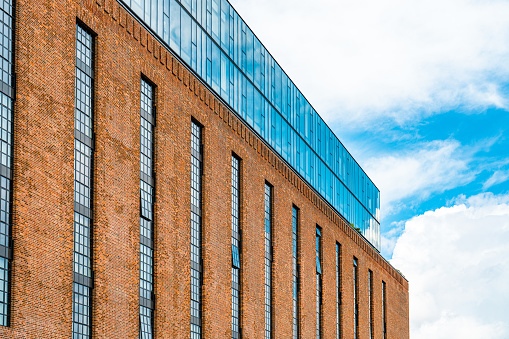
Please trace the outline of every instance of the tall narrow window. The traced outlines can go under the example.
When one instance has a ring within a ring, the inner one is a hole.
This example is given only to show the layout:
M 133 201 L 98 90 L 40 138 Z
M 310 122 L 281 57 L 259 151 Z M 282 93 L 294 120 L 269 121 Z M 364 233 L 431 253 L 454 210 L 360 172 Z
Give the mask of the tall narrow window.
M 266 183 L 265 186 L 265 253 L 265 339 L 272 339 L 272 262 L 273 258 L 272 247 L 272 187 Z
M 358 293 L 358 262 L 357 258 L 354 257 L 353 262 L 353 287 L 354 291 L 353 295 L 354 307 L 354 338 L 357 339 L 359 338 L 359 314 Z
M 0 116 L 1 120 L 0 127 L 0 326 L 10 326 L 9 310 L 10 298 L 10 287 L 11 279 L 10 275 L 12 255 L 11 222 L 11 212 L 12 206 L 11 202 L 12 146 L 12 118 L 13 114 L 14 86 L 14 49 L 13 36 L 14 32 L 13 21 L 13 1 L 9 0 L 0 0 L 1 5 L 0 12 L 0 46 L 2 50 L 0 57 Z
M 322 317 L 322 269 L 321 246 L 321 231 L 318 226 L 316 229 L 316 333 L 317 339 L 320 339 L 322 336 L 322 331 L 321 327 Z
M 73 290 L 73 320 L 72 325 L 73 339 L 83 339 L 91 337 L 91 306 L 93 281 L 92 266 L 92 200 L 93 150 L 94 146 L 93 133 L 93 74 L 94 44 L 92 35 L 85 29 L 77 24 L 76 29 L 75 105 L 74 176 L 74 239 Z
M 373 316 L 374 308 L 373 301 L 374 303 L 373 296 L 373 273 L 370 269 L 369 272 L 369 337 L 370 339 L 374 339 L 374 329 Z
M 232 155 L 231 194 L 232 211 L 231 215 L 232 227 L 232 302 L 232 339 L 237 339 L 241 337 L 240 318 L 240 263 L 241 241 L 239 224 L 240 218 L 240 196 L 239 191 L 240 167 L 240 162 L 238 158 Z
M 386 288 L 386 284 L 383 280 L 382 282 L 382 307 L 383 327 L 383 339 L 386 339 L 387 337 L 387 305 Z
M 342 289 L 341 282 L 342 284 L 341 277 L 341 245 L 338 243 L 336 243 L 336 281 L 337 303 L 337 307 L 336 311 L 337 321 L 337 339 L 341 339 L 341 308 L 342 300 L 341 287 Z
M 201 219 L 202 215 L 201 206 L 201 181 L 202 163 L 201 128 L 198 124 L 193 121 L 191 127 L 191 339 L 200 339 L 202 334 L 201 325 L 201 312 L 202 268 L 201 239 Z
M 298 252 L 299 240 L 298 235 L 299 215 L 299 211 L 297 207 L 293 206 L 292 211 L 292 223 L 293 245 L 293 339 L 299 339 L 299 272 Z
M 153 145 L 154 122 L 155 116 L 153 101 L 153 86 L 143 79 L 141 80 L 140 101 L 140 241 L 139 278 L 139 339 L 149 339 L 153 338 L 153 325 L 154 295 L 153 290 L 154 286 L 153 259 L 154 246 L 153 237 L 154 213 L 153 211 L 155 191 L 154 190 L 154 181 L 153 160 L 154 156 Z

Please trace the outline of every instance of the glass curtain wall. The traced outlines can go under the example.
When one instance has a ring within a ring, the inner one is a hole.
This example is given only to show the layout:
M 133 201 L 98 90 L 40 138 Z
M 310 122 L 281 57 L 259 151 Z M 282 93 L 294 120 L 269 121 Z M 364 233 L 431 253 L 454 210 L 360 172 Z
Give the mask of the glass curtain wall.
M 122 0 L 123 4 L 129 9 L 148 27 L 219 96 L 264 140 L 327 201 L 355 227 L 359 227 L 364 235 L 377 249 L 380 245 L 380 233 L 379 216 L 380 200 L 379 191 L 338 139 L 230 4 L 225 0 Z

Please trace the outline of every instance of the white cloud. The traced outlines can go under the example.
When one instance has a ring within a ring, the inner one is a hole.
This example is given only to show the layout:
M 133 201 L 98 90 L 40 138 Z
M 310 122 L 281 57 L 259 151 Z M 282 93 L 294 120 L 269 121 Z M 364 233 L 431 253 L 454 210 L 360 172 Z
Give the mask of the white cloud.
M 509 100 L 501 88 L 509 78 L 509 15 L 509 2 L 492 0 L 427 0 L 365 0 L 359 1 L 333 0 L 300 1 L 296 0 L 230 0 L 233 5 L 322 116 L 345 123 L 369 123 L 376 119 L 387 119 L 403 124 L 419 120 L 422 116 L 462 106 L 468 110 L 481 110 L 489 106 L 506 107 Z
M 460 204 L 427 212 L 406 222 L 404 233 L 397 241 L 391 263 L 403 272 L 410 282 L 410 315 L 411 335 L 412 339 L 452 339 L 456 338 L 467 339 L 509 339 L 509 320 L 507 316 L 509 300 L 508 280 L 509 281 L 509 195 L 496 196 L 490 193 L 486 193 L 467 198 L 462 196 L 456 201 Z
M 494 172 L 492 176 L 483 184 L 483 189 L 485 190 L 489 188 L 498 184 L 506 182 L 509 178 L 509 170 L 503 171 L 504 170 L 499 170 Z
M 404 229 L 404 220 L 399 222 L 392 222 L 389 227 L 389 231 L 381 233 L 381 247 L 380 251 L 382 255 L 386 258 L 391 258 L 392 254 L 397 242 L 397 240 L 401 235 Z
M 363 167 L 377 185 L 381 192 L 381 209 L 383 213 L 382 217 L 396 212 L 404 206 L 405 199 L 413 197 L 417 202 L 436 192 L 443 192 L 448 189 L 454 188 L 467 183 L 475 179 L 475 173 L 469 166 L 471 159 L 469 152 L 455 140 L 446 140 L 415 144 L 413 149 L 403 151 L 399 154 L 377 157 L 367 160 Z

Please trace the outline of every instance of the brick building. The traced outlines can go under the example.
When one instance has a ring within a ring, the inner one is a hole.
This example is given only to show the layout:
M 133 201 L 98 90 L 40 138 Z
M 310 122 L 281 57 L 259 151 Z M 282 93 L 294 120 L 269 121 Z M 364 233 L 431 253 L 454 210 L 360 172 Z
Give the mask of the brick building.
M 409 338 L 408 281 L 380 256 L 379 191 L 264 47 L 226 0 L 0 0 L 2 57 L 0 89 L 1 122 L 0 145 L 0 338 Z

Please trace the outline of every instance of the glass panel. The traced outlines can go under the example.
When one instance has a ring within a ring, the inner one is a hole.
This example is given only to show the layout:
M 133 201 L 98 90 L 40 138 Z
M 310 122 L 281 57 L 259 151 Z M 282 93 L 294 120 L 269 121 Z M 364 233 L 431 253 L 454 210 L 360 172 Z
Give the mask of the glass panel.
M 91 218 L 92 200 L 91 190 L 92 186 L 92 167 L 93 151 L 92 147 L 93 123 L 93 77 L 93 36 L 83 28 L 77 24 L 76 29 L 75 105 L 75 130 L 84 137 L 75 140 L 74 145 L 74 205 L 79 207 L 74 213 L 73 272 L 83 278 L 73 283 L 73 303 L 72 326 L 73 338 L 85 339 L 90 337 L 91 293 L 92 265 L 91 260 L 92 250 L 91 246 L 92 232 L 92 222 Z
M 153 211 L 154 189 L 150 184 L 146 182 L 153 178 L 153 122 L 155 118 L 153 98 L 154 91 L 152 86 L 142 79 L 141 81 L 140 100 L 140 199 L 141 203 L 140 220 L 140 251 L 139 274 L 139 293 L 140 297 L 148 301 L 153 301 L 153 286 L 154 282 L 153 261 L 154 260 L 153 249 L 146 244 L 153 239 Z M 145 339 L 149 339 L 153 338 L 153 307 L 147 307 L 144 303 L 139 306 L 139 338 Z M 143 238 L 147 238 L 146 242 Z
M 202 159 L 201 146 L 201 127 L 192 121 L 191 128 L 191 245 L 191 311 L 191 338 L 197 339 L 201 338 L 201 282 L 202 278 L 201 255 L 201 163 Z
M 298 250 L 299 241 L 298 236 L 298 222 L 299 224 L 298 215 L 298 210 L 295 206 L 292 209 L 292 220 L 293 254 L 293 339 L 299 339 L 299 291 L 300 285 L 299 287 Z
M 272 229 L 271 223 L 272 215 L 272 188 L 267 184 L 265 184 L 265 332 L 264 339 L 272 339 L 272 239 L 271 235 Z
M 232 230 L 232 309 L 232 338 L 241 338 L 240 329 L 240 249 L 239 251 L 240 243 L 240 234 L 239 221 L 240 211 L 239 178 L 240 174 L 239 169 L 239 159 L 232 155 L 231 176 L 231 190 L 232 188 L 231 196 L 232 208 L 231 212 Z

